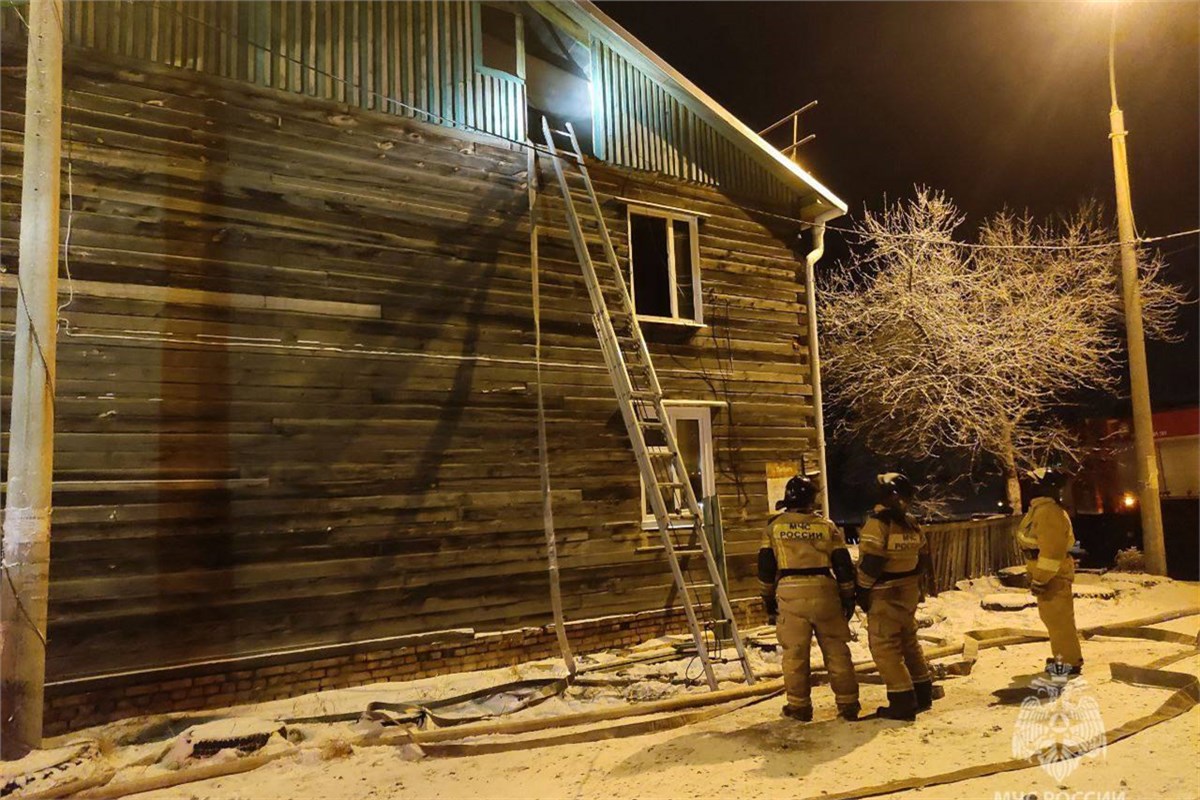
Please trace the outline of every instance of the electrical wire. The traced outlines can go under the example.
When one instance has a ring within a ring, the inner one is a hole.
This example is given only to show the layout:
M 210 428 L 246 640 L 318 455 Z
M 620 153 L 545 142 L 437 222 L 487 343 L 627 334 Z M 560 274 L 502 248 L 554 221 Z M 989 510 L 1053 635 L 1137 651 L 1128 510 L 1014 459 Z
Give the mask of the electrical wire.
M 1024 245 L 1020 244 L 1006 245 L 960 242 L 912 233 L 900 232 L 884 232 L 867 234 L 857 229 L 834 226 L 826 224 L 826 229 L 864 238 L 884 238 L 914 240 L 921 243 L 980 250 L 1019 250 L 1042 251 L 1085 251 L 1118 248 L 1126 244 L 1142 245 L 1160 242 L 1183 237 L 1200 235 L 1200 228 L 1183 230 L 1159 236 L 1145 237 L 1137 237 L 1131 241 L 1119 241 L 1091 244 L 1069 245 Z

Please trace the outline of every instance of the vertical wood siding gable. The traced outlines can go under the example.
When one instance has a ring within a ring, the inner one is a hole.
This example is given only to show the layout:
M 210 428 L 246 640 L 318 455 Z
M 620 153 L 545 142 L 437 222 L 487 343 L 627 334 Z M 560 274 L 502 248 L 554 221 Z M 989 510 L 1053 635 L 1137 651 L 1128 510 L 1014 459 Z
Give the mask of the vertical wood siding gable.
M 605 43 L 594 39 L 592 43 L 592 66 L 593 90 L 597 97 L 595 133 L 597 152 L 604 160 L 619 166 L 659 173 L 781 203 L 793 198 L 793 191 L 695 113 L 668 89 L 655 81 Z
M 473 21 L 476 3 L 447 0 L 189 0 L 73 0 L 64 5 L 66 40 L 69 45 L 99 49 L 122 56 L 193 70 L 378 111 L 486 132 L 522 142 L 527 137 L 524 81 L 477 73 Z M 14 9 L 0 11 L 4 27 L 21 25 Z

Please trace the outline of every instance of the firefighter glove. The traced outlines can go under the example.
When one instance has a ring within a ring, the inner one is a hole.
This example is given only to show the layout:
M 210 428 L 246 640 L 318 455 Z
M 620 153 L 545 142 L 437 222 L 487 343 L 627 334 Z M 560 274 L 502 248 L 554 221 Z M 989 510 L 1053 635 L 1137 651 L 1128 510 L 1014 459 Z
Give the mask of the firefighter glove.
M 776 623 L 778 612 L 778 601 L 774 594 L 770 595 L 762 595 L 763 604 L 767 615 L 768 623 L 772 625 Z
M 857 587 L 856 594 L 857 604 L 861 607 L 863 611 L 869 613 L 870 597 L 870 589 L 861 586 Z
M 841 600 L 842 608 L 845 619 L 848 621 L 854 617 L 856 602 L 855 597 L 852 593 L 851 595 L 842 597 Z

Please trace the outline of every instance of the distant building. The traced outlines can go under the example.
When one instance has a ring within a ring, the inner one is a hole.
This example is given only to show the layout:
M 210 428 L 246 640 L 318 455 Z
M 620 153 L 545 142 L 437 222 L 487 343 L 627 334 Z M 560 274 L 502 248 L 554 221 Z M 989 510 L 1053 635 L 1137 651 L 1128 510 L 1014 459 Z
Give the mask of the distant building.
M 1075 479 L 1073 495 L 1076 512 L 1088 514 L 1135 512 L 1137 508 L 1137 481 L 1131 419 L 1090 420 L 1086 427 L 1089 442 L 1101 448 L 1101 455 L 1092 459 Z M 1200 498 L 1200 408 L 1191 407 L 1158 412 L 1153 415 L 1157 463 L 1159 471 L 1160 495 L 1164 500 L 1184 500 Z

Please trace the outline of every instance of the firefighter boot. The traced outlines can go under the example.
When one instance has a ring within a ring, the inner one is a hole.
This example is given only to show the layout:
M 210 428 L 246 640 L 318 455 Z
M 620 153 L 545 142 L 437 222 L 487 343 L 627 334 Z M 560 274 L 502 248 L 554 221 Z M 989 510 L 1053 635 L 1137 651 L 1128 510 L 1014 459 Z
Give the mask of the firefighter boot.
M 1079 663 L 1075 665 L 1066 664 L 1056 659 L 1051 658 L 1046 660 L 1045 671 L 1050 678 L 1069 679 L 1082 676 L 1082 671 L 1083 661 L 1081 658 Z
M 931 709 L 934 697 L 934 688 L 932 680 L 914 681 L 914 691 L 915 693 L 917 712 L 924 711 Z
M 876 713 L 879 718 L 906 721 L 915 721 L 917 710 L 917 698 L 914 690 L 894 692 L 889 691 L 887 694 L 889 705 L 879 708 Z
M 838 715 L 843 719 L 849 721 L 854 721 L 858 719 L 858 716 L 861 711 L 861 705 L 857 702 L 850 702 L 852 703 L 838 704 Z
M 782 715 L 791 719 L 803 722 L 811 722 L 813 718 L 813 710 L 811 706 L 797 706 L 788 704 L 783 707 L 782 711 Z

